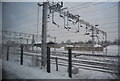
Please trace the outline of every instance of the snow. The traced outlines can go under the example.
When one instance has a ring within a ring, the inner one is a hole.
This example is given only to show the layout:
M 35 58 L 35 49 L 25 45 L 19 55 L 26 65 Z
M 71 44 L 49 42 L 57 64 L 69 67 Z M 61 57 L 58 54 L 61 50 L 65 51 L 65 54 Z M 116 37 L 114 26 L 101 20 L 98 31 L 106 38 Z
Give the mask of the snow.
M 47 72 L 41 69 L 40 70 L 40 66 L 32 66 L 31 60 L 32 56 L 30 55 L 34 55 L 38 56 L 42 55 L 40 53 L 36 53 L 24 52 L 25 54 L 23 58 L 24 58 L 24 62 L 23 65 L 19 65 L 20 58 L 20 54 L 10 54 L 10 58 L 9 61 L 3 61 L 3 66 L 5 71 L 6 69 L 6 73 L 7 71 L 9 75 L 14 76 L 16 77 L 8 77 L 12 79 L 14 78 L 19 79 L 71 79 L 68 76 L 67 70 L 67 66 L 63 66 L 59 65 L 59 71 L 56 71 L 56 65 L 54 64 L 51 64 L 51 73 L 47 73 Z M 79 73 L 75 75 L 74 74 L 72 79 L 113 79 L 116 77 L 113 74 L 102 72 L 91 70 L 85 69 L 85 67 L 81 67 L 79 67 Z M 114 46 L 116 45 L 112 46 L 108 46 L 107 49 L 108 47 L 108 53 L 106 54 L 114 55 L 112 54 L 117 55 L 118 53 L 118 46 Z M 65 48 L 63 47 L 60 48 L 55 50 L 58 52 L 64 52 L 68 53 L 68 51 L 63 49 Z M 92 52 L 75 51 L 71 51 L 74 53 L 90 53 Z M 82 59 L 77 59 L 73 58 L 73 60 L 85 61 L 89 61 L 85 59 L 84 60 Z M 66 57 L 56 56 L 59 58 L 65 59 L 69 59 Z M 99 61 L 88 60 L 91 62 L 94 62 L 103 63 Z M 40 51 L 41 48 L 35 48 L 35 50 Z M 58 63 L 61 62 L 63 62 L 63 60 L 58 59 Z M 54 52 L 54 48 L 50 48 L 52 49 L 50 50 Z M 104 52 L 101 52 L 99 53 L 98 54 L 102 53 L 101 54 Z M 52 55 L 51 55 L 53 57 L 57 57 Z M 80 64 L 83 65 L 87 65 L 85 64 Z M 6 60 L 5 56 L 4 59 L 5 60 Z M 87 66 L 91 66 L 93 65 L 89 65 Z M 86 67 L 86 68 L 90 68 L 88 67 Z M 95 58 L 90 58 L 93 59 Z M 53 62 L 55 63 L 55 61 Z M 65 64 L 67 64 L 66 62 Z M 78 67 L 77 65 L 76 67 Z
M 40 69 L 36 69 L 34 68 L 21 65 L 19 65 L 15 63 L 4 61 L 3 64 L 4 69 L 9 73 L 12 74 L 18 78 L 16 79 L 69 79 L 69 77 L 62 76 L 58 74 L 50 73 L 48 73 Z M 9 79 L 11 79 L 10 77 Z
M 37 67 L 30 67 L 22 65 L 21 65 L 14 63 L 6 61 L 4 61 L 3 64 L 4 69 L 9 73 L 11 77 L 7 79 L 71 79 L 68 77 L 67 68 L 66 66 L 60 66 L 59 64 L 59 71 L 55 71 L 55 64 L 51 64 L 52 68 L 51 66 L 51 73 L 46 73 L 48 72 L 44 71 L 41 69 Z M 112 76 L 110 75 L 112 74 L 101 72 L 90 70 L 88 70 L 80 68 L 79 70 L 79 74 L 75 75 L 77 74 L 73 74 L 73 79 L 102 79 L 115 78 Z M 15 76 L 14 78 L 11 76 Z
M 97 44 L 93 47 L 102 47 L 102 46 Z
M 108 53 L 106 54 L 113 55 L 118 55 L 118 46 L 116 45 L 112 45 L 107 47 L 108 51 Z

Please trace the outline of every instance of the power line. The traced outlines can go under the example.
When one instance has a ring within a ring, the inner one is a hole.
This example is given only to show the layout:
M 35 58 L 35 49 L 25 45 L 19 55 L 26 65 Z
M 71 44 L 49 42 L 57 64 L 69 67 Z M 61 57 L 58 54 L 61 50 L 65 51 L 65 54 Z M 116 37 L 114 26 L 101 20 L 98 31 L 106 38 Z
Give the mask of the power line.
M 83 7 L 74 9 L 70 9 L 70 10 L 74 10 L 75 11 L 79 9 L 82 9 L 87 8 L 91 6 L 102 4 L 105 2 L 100 2 L 102 3 L 97 3 L 90 5 Z
M 77 7 L 84 6 L 93 2 L 87 2 L 89 3 L 85 3 L 78 5 L 71 7 L 67 8 L 70 10 L 73 9 Z
M 90 14 L 95 13 L 96 12 L 100 12 L 101 9 L 102 11 L 106 9 L 109 9 L 117 7 L 119 5 L 114 5 L 116 6 L 112 6 L 107 8 L 100 9 L 96 11 L 92 10 L 94 11 L 92 11 L 85 12 L 85 14 L 89 14 L 89 12 L 92 12 Z
M 107 23 L 100 23 L 97 25 L 102 25 L 111 24 L 115 24 L 113 23 L 117 24 L 115 23 L 120 23 L 120 22 L 109 22 Z

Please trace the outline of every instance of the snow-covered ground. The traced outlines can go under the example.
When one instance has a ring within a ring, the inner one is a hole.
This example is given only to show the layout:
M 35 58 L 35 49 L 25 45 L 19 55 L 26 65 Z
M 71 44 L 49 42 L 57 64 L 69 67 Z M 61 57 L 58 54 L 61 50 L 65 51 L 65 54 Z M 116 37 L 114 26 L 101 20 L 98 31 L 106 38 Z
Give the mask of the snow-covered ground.
M 51 73 L 47 73 L 46 71 L 39 69 L 31 67 L 29 67 L 22 65 L 24 66 L 11 62 L 4 61 L 3 64 L 3 66 L 7 73 L 8 73 L 11 75 L 7 78 L 11 79 L 9 78 L 14 78 L 12 77 L 13 75 L 15 80 L 16 79 L 68 79 L 70 78 L 63 76 L 65 75 L 60 75 L 60 73 L 59 72 Z
M 55 71 L 55 66 L 54 64 L 50 65 L 52 66 L 51 69 L 51 73 L 46 73 L 48 72 L 44 71 L 37 67 L 29 67 L 22 65 L 24 66 L 11 62 L 4 61 L 3 64 L 4 69 L 6 70 L 9 75 L 9 77 L 7 78 L 12 79 L 71 79 L 68 77 L 67 68 L 64 66 L 59 66 L 59 71 Z M 79 74 L 73 74 L 73 79 L 104 79 L 115 78 L 112 76 L 110 75 L 112 74 L 95 71 L 82 69 L 79 69 Z
M 109 46 L 107 47 L 108 51 L 107 50 L 108 53 L 106 54 L 114 55 L 118 55 L 118 50 L 119 46 L 115 45 L 111 45 L 113 46 Z
M 32 57 L 30 56 L 24 55 L 24 61 L 23 65 L 20 65 L 19 60 L 20 62 L 20 55 L 18 54 L 10 54 L 10 58 L 9 61 L 4 61 L 6 60 L 5 56 L 3 56 L 4 60 L 3 61 L 3 67 L 6 72 L 8 72 L 8 76 L 9 75 L 11 76 L 7 78 L 25 79 L 71 79 L 68 77 L 67 66 L 63 66 L 59 65 L 59 71 L 56 71 L 56 66 L 55 64 L 51 64 L 51 73 L 47 73 L 47 72 L 41 69 L 40 70 L 40 66 L 33 66 L 33 65 L 31 61 Z M 102 72 L 92 70 L 82 69 L 84 68 L 79 68 L 79 73 L 77 74 L 73 74 L 73 79 L 112 79 L 116 78 L 114 74 L 113 74 Z M 117 55 L 118 53 L 118 47 L 116 46 L 108 46 L 107 49 L 108 47 L 108 52 L 107 54 L 113 55 L 113 54 Z M 58 49 L 55 50 L 58 52 L 67 52 L 67 50 L 64 50 L 63 46 L 62 48 Z M 72 51 L 75 52 L 80 53 L 80 51 Z M 35 49 L 38 50 L 40 52 L 39 50 L 41 49 L 37 48 Z M 52 49 L 50 50 L 54 51 L 54 49 Z M 86 53 L 88 53 L 87 51 Z M 13 76 L 15 77 L 12 77 Z

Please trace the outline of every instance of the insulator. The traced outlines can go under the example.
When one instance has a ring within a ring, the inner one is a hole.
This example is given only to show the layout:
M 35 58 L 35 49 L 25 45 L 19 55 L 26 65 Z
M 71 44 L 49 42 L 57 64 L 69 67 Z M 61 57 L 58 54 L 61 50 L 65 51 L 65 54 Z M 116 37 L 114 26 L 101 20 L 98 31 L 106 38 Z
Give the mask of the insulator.
M 50 18 L 50 15 L 48 13 L 48 18 Z
M 66 27 L 69 29 L 71 29 L 71 27 Z
M 53 20 L 53 24 L 58 25 L 54 22 Z
M 71 20 L 69 19 L 69 21 L 73 21 Z
M 67 29 L 67 27 L 63 27 L 66 29 Z
M 61 2 L 61 7 L 63 7 L 63 2 Z
M 97 26 L 99 25 L 94 25 Z
M 93 31 L 92 27 L 91 29 L 88 29 L 92 31 Z
M 92 37 L 94 37 L 94 35 L 89 36 Z
M 60 15 L 60 17 L 65 17 L 62 15 Z
M 79 30 L 76 31 L 79 32 Z
M 83 35 L 89 35 L 91 33 L 86 33 Z

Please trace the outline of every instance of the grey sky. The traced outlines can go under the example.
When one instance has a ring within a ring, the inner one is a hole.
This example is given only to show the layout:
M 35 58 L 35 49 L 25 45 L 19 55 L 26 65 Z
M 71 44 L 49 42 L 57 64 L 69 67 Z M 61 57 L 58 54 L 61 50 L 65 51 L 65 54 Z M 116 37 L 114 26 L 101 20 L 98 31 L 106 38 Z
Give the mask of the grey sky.
M 83 19 L 94 25 L 98 24 L 99 25 L 98 28 L 102 30 L 103 30 L 108 33 L 108 40 L 114 41 L 113 40 L 117 38 L 118 38 L 118 3 L 116 2 L 90 2 L 65 2 L 64 5 L 64 7 L 68 7 L 68 9 L 71 13 L 75 14 L 79 14 L 81 17 L 81 19 Z M 3 26 L 2 26 L 4 30 L 14 31 L 18 32 L 29 33 L 37 33 L 37 2 L 3 2 L 3 8 L 2 6 L 3 12 Z M 57 38 L 57 42 L 65 41 L 69 39 L 74 42 L 75 41 L 86 41 L 92 38 L 88 37 L 90 36 L 86 36 L 82 35 L 85 33 L 85 27 L 81 28 L 80 29 L 80 33 L 74 33 L 77 28 L 77 25 L 72 25 L 69 21 L 69 25 L 70 25 L 72 29 L 69 31 L 65 30 L 63 26 L 63 19 L 59 17 L 59 15 L 57 12 L 55 18 L 55 22 L 57 22 L 60 26 L 59 28 L 52 24 L 50 19 L 47 20 L 50 21 L 48 24 L 48 29 L 47 27 L 48 32 L 46 32 L 52 36 L 58 37 Z M 40 9 L 40 14 L 39 33 L 41 36 L 41 26 L 42 6 Z M 53 40 L 48 38 L 48 41 Z M 101 38 L 102 40 L 102 37 Z

